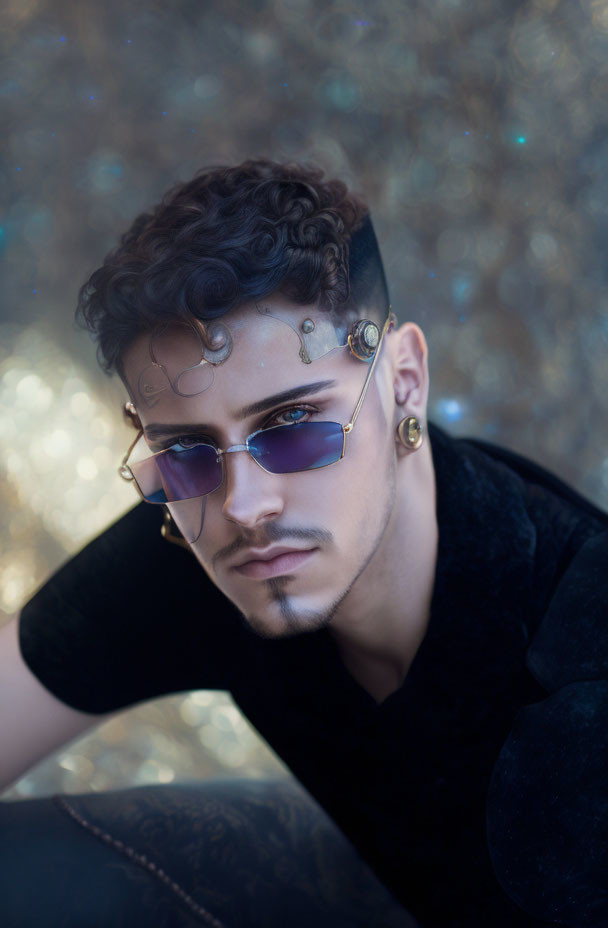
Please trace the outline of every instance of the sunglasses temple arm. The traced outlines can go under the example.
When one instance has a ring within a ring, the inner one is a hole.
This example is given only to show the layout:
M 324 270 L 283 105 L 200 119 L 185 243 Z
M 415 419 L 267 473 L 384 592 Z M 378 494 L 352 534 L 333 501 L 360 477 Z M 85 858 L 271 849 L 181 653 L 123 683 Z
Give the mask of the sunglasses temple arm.
M 360 397 L 357 403 L 350 422 L 343 426 L 344 432 L 350 432 L 354 426 L 358 414 L 363 402 L 379 356 L 384 336 L 390 324 L 395 318 L 391 311 L 385 321 L 382 332 L 373 361 L 370 368 Z
M 143 434 L 143 429 L 138 432 L 138 434 L 128 449 L 122 460 L 118 470 L 119 475 L 126 481 L 134 481 L 134 476 L 127 462 L 135 446 Z

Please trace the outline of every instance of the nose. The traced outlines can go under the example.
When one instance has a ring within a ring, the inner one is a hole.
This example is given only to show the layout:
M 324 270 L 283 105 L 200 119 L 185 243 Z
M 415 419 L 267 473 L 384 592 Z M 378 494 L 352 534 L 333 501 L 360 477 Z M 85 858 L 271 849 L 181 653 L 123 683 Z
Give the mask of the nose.
M 284 507 L 282 475 L 270 474 L 263 470 L 247 451 L 244 444 L 227 449 L 223 456 L 225 500 L 221 509 L 225 517 L 245 527 L 251 528 L 262 522 L 280 515 Z

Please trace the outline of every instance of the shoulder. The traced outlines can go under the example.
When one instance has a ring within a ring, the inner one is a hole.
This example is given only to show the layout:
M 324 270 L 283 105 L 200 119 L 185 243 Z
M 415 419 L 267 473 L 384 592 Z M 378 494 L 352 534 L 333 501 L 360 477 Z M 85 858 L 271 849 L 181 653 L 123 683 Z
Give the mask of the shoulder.
M 540 685 L 541 699 L 518 710 L 495 763 L 487 791 L 486 819 L 488 847 L 496 877 L 507 895 L 529 914 L 543 921 L 579 928 L 604 928 L 608 923 L 608 515 L 543 467 L 506 449 L 473 439 L 452 439 L 443 433 L 433 445 L 447 457 L 452 473 L 467 475 L 475 491 L 475 505 L 494 516 L 491 526 L 514 540 L 503 548 L 506 560 L 517 564 L 517 573 L 507 573 L 494 557 L 493 575 L 509 579 L 498 582 L 501 597 L 514 597 L 518 615 L 526 629 L 527 643 L 520 661 Z M 488 563 L 492 548 L 488 545 L 485 556 Z M 489 504 L 500 496 L 499 507 Z
M 532 674 L 548 691 L 553 692 L 563 686 L 583 680 L 600 679 L 608 680 L 608 529 L 589 537 L 581 546 L 571 560 L 556 587 L 527 652 L 526 663 Z
M 486 820 L 489 850 L 495 874 L 506 893 L 526 911 L 539 918 L 573 927 L 606 928 L 608 919 L 608 680 L 588 680 L 568 684 L 537 703 L 524 707 L 518 714 L 493 770 L 488 791 Z
M 594 928 L 608 924 L 608 529 L 592 535 L 580 546 L 560 578 L 526 653 L 527 667 L 548 693 L 543 699 L 520 709 L 494 767 L 487 796 L 487 821 L 489 848 L 495 872 L 505 891 L 527 911 L 538 917 L 571 926 Z
M 428 425 L 437 487 L 437 514 L 440 527 L 440 547 L 444 535 L 447 543 L 441 547 L 442 565 L 461 575 L 474 566 L 478 586 L 483 581 L 486 597 L 493 595 L 497 609 L 506 602 L 513 604 L 515 621 L 522 629 L 528 641 L 533 638 L 562 578 L 588 541 L 608 531 L 608 515 L 555 475 L 535 462 L 498 445 L 468 437 L 453 437 L 430 421 Z

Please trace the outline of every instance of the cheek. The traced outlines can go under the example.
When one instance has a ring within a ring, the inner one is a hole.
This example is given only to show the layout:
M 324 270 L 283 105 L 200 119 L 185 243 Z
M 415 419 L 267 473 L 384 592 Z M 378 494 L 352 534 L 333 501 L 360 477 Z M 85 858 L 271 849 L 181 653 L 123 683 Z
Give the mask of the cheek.
M 355 522 L 358 530 L 365 537 L 376 528 L 383 515 L 387 498 L 394 494 L 394 488 L 396 459 L 392 447 L 390 436 L 383 421 L 377 420 L 356 435 L 358 423 L 356 423 L 351 446 L 347 448 L 343 463 L 344 471 L 340 476 L 340 494 L 347 499 L 346 507 L 350 515 L 348 520 L 351 524 Z
M 202 535 L 205 518 L 206 510 L 207 497 L 200 498 L 175 502 L 168 504 L 169 510 L 173 519 L 177 525 L 181 533 L 189 544 L 193 544 L 197 542 Z
M 306 474 L 306 483 L 290 494 L 286 512 L 293 506 L 295 511 L 312 523 L 317 522 L 324 525 L 344 541 L 353 533 L 365 535 L 374 522 L 378 498 L 382 493 L 386 480 L 382 449 L 375 448 L 376 435 L 369 437 L 362 431 L 358 437 L 355 433 L 347 435 L 344 458 L 332 465 Z
M 287 514 L 292 506 L 302 515 L 326 521 L 330 518 L 338 523 L 351 524 L 359 521 L 359 514 L 368 513 L 375 508 L 377 496 L 383 493 L 387 478 L 385 434 L 381 430 L 381 426 L 358 430 L 360 424 L 357 420 L 354 430 L 346 436 L 345 452 L 342 460 L 331 465 L 294 476 L 299 479 L 288 492 L 285 498 Z

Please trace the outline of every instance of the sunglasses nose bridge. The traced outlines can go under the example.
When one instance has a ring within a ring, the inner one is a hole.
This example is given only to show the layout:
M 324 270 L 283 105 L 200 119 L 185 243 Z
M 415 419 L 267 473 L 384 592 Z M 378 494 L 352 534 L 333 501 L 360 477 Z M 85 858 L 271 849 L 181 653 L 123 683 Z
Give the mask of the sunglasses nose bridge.
M 224 463 L 223 456 L 229 453 L 235 452 L 242 451 L 248 452 L 250 456 L 258 465 L 259 463 L 251 452 L 248 442 L 245 443 L 242 443 L 231 446 L 225 449 L 218 449 L 217 454 L 218 458 L 222 460 L 222 463 Z
M 259 461 L 252 452 L 247 439 L 245 444 L 243 443 L 231 446 L 225 449 L 217 449 L 217 458 L 222 461 L 222 480 L 224 480 L 226 475 L 225 460 L 224 455 L 232 452 L 245 451 L 257 466 L 261 468 L 266 473 L 270 473 Z
M 233 452 L 238 451 L 244 451 L 242 450 L 248 451 L 248 444 L 238 444 L 228 447 L 228 448 L 218 452 L 218 454 L 224 454 Z

